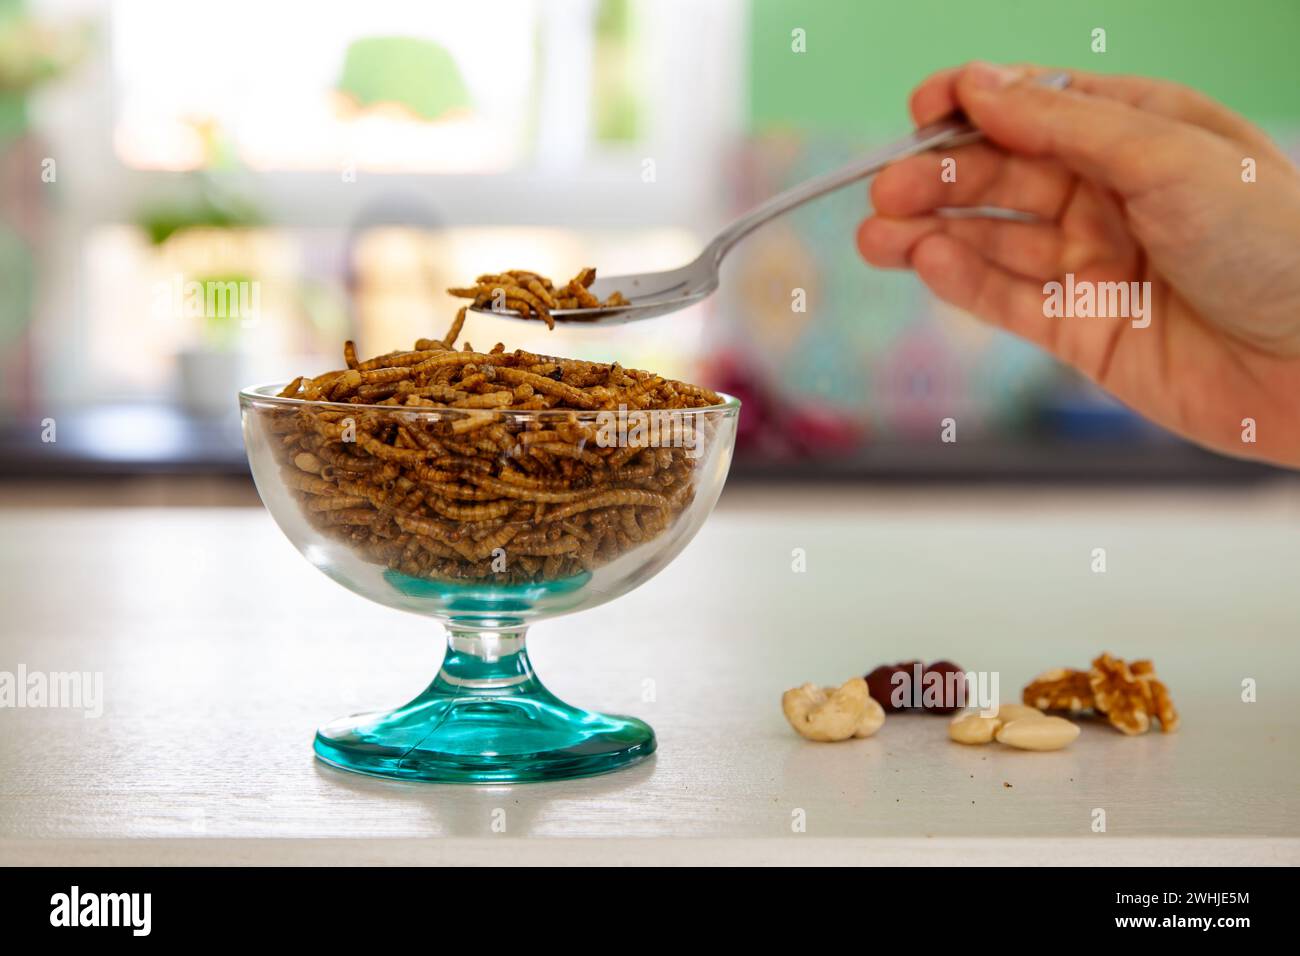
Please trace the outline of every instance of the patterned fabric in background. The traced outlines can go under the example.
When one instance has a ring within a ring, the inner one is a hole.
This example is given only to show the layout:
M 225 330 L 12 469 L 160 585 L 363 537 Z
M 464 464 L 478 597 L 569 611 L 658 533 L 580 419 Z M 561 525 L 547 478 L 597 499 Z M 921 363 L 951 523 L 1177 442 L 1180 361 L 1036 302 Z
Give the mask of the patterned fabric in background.
M 788 429 L 795 415 L 807 433 L 808 416 L 816 420 L 813 451 L 846 453 L 875 441 L 935 440 L 943 418 L 959 419 L 964 436 L 1025 434 L 1043 397 L 1066 375 L 1056 363 L 1032 347 L 939 302 L 910 274 L 869 268 L 858 256 L 853 237 L 868 208 L 866 183 L 819 199 L 753 233 L 734 252 L 720 302 L 731 336 L 715 375 L 721 386 L 755 393 L 751 399 L 778 429 Z M 746 207 L 806 179 L 835 168 L 858 155 L 870 145 L 825 139 L 766 136 L 752 140 L 746 160 L 748 174 L 739 206 Z M 806 312 L 793 310 L 795 289 L 805 290 Z M 799 438 L 785 435 L 787 446 Z

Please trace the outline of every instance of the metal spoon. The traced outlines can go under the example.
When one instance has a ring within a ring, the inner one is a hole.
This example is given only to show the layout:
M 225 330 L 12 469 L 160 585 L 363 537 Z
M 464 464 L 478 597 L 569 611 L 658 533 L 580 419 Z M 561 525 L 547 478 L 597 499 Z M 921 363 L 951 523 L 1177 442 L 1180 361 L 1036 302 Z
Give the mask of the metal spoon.
M 597 278 L 590 288 L 591 293 L 602 300 L 618 290 L 630 301 L 626 305 L 590 308 L 551 310 L 555 322 L 617 324 L 651 318 L 685 308 L 707 297 L 719 287 L 719 268 L 724 257 L 737 242 L 772 219 L 825 194 L 875 174 L 893 162 L 932 149 L 955 147 L 983 139 L 982 133 L 959 114 L 921 128 L 904 139 L 873 152 L 839 169 L 808 181 L 771 198 L 722 230 L 693 262 L 675 270 Z M 983 207 L 977 210 L 953 210 L 954 214 L 1033 221 L 1032 216 L 1012 210 Z M 1070 83 L 1067 72 L 1041 74 L 1034 82 L 1053 89 L 1063 89 Z M 486 307 L 471 307 L 474 311 L 523 319 L 516 311 Z

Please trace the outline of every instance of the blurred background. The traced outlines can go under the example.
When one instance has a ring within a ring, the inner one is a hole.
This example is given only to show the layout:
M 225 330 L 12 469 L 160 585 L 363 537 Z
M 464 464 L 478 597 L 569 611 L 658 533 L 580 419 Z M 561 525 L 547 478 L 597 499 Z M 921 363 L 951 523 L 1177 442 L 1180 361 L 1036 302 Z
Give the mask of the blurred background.
M 1292 156 L 1300 156 L 1295 38 L 1300 35 L 1300 5 L 1291 0 L 1101 2 L 781 0 L 484 0 L 430 3 L 238 0 L 0 0 L 0 430 L 6 442 L 0 477 L 52 489 L 49 478 L 152 478 L 148 496 L 178 475 L 249 491 L 234 398 L 238 386 L 338 368 L 345 337 L 371 355 L 443 332 L 455 309 L 444 289 L 483 272 L 522 267 L 565 278 L 590 263 L 606 274 L 676 266 L 692 258 L 718 227 L 762 198 L 907 132 L 906 93 L 930 71 L 977 57 L 1161 76 L 1194 85 L 1266 128 Z M 870 270 L 855 255 L 854 229 L 867 210 L 866 187 L 850 187 L 754 234 L 728 259 L 722 291 L 699 308 L 635 326 L 578 333 L 474 316 L 465 335 L 481 348 L 493 342 L 650 368 L 736 392 L 746 403 L 733 480 L 1258 481 L 1272 470 L 1199 451 L 1147 425 L 1032 349 L 936 302 L 911 276 Z M 959 421 L 957 445 L 939 443 L 940 420 Z M 1106 52 L 1091 51 L 1093 28 L 1106 29 Z M 807 311 L 791 310 L 793 289 L 805 290 Z

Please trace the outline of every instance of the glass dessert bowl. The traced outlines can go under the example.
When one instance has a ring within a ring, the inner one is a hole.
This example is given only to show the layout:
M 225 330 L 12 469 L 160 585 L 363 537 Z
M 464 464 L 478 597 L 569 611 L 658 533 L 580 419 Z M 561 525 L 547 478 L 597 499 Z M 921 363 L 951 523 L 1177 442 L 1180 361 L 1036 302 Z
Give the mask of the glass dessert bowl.
M 245 447 L 260 496 L 282 531 L 312 564 L 351 591 L 384 605 L 437 619 L 447 631 L 447 649 L 440 670 L 426 690 L 399 709 L 344 717 L 319 729 L 313 746 L 320 760 L 343 769 L 391 778 L 444 782 L 506 782 L 570 778 L 608 772 L 644 759 L 656 749 L 653 730 L 637 718 L 587 712 L 558 700 L 535 677 L 525 647 L 525 630 L 533 622 L 587 609 L 617 598 L 650 579 L 684 549 L 710 513 L 725 482 L 734 443 L 740 402 L 725 395 L 721 404 L 661 410 L 457 409 L 350 404 L 279 397 L 280 386 L 258 386 L 240 392 Z

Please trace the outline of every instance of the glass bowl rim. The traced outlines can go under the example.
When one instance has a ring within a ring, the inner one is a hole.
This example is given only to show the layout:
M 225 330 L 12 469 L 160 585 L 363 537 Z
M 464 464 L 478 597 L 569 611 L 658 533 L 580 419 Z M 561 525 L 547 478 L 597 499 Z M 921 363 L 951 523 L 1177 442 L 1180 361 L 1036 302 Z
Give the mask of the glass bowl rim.
M 286 382 L 246 386 L 238 391 L 241 407 L 253 402 L 278 404 L 288 408 L 307 407 L 331 410 L 371 410 L 379 412 L 442 417 L 455 417 L 486 414 L 528 420 L 561 414 L 571 421 L 574 416 L 579 420 L 596 419 L 600 416 L 617 413 L 620 409 L 513 409 L 509 408 L 493 409 L 450 408 L 421 406 L 403 406 L 347 403 L 284 397 L 278 395 L 290 382 Z M 659 409 L 651 408 L 627 408 L 625 412 L 664 412 L 695 416 L 720 413 L 736 414 L 742 405 L 739 399 L 727 393 L 715 392 L 725 400 L 719 404 L 704 406 Z

